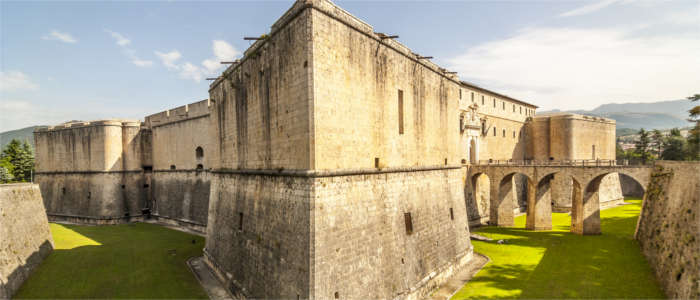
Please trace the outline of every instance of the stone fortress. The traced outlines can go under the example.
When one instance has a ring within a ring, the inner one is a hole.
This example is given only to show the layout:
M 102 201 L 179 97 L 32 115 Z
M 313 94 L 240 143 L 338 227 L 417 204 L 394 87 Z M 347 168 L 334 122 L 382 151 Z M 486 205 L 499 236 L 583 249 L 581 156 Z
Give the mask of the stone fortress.
M 569 114 L 537 115 L 535 105 L 465 82 L 354 16 L 327 0 L 298 0 L 271 28 L 271 32 L 254 43 L 210 85 L 209 98 L 145 117 L 145 121 L 109 120 L 66 124 L 35 130 L 37 160 L 36 175 L 50 220 L 98 224 L 113 224 L 150 219 L 206 233 L 205 261 L 234 296 L 260 298 L 422 298 L 471 260 L 472 253 L 468 226 L 489 223 L 502 224 L 494 200 L 500 188 L 485 172 L 474 175 L 470 168 L 481 165 L 536 164 L 615 164 L 615 121 L 607 119 Z M 503 177 L 512 193 L 507 207 L 511 215 L 526 212 L 534 191 L 526 174 Z M 562 173 L 552 176 L 546 205 L 557 211 L 572 210 L 572 178 Z M 620 175 L 612 172 L 600 178 L 596 196 L 602 207 L 623 200 Z

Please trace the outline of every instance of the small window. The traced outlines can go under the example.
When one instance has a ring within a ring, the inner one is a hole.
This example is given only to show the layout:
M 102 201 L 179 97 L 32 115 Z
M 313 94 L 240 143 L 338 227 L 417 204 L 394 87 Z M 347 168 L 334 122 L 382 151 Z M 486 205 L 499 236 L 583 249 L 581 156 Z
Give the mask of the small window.
M 506 108 L 506 103 L 504 102 L 502 102 L 502 108 L 505 112 Z
M 339 299 L 339 293 L 337 292 L 334 293 L 334 298 L 337 299 Z
M 66 189 L 64 186 L 62 189 L 62 194 L 66 194 Z
M 406 213 L 404 213 L 404 215 L 406 234 L 408 234 L 409 235 L 413 233 L 412 219 L 410 211 Z
M 403 92 L 402 90 L 398 90 L 398 119 L 399 125 L 398 123 L 399 129 L 399 134 L 403 134 L 404 132 L 404 125 L 403 96 Z M 460 90 L 460 95 L 461 93 L 461 88 Z
M 513 103 L 513 112 L 516 112 L 516 107 Z
M 459 92 L 459 98 L 461 101 L 462 97 L 462 90 L 460 87 Z
M 504 128 L 502 131 L 502 137 L 506 137 L 506 131 Z
M 493 106 L 495 109 L 496 105 L 496 100 L 494 97 L 493 102 Z
M 375 168 L 379 168 L 380 159 L 377 157 L 375 159 L 374 165 L 375 163 Z
M 522 107 L 520 105 L 519 109 L 521 115 L 522 113 Z
M 239 215 L 239 223 L 238 230 L 241 231 L 243 230 L 243 216 L 244 216 L 242 212 L 240 212 Z
M 176 166 L 175 165 L 171 165 L 170 168 L 171 170 L 175 170 L 176 168 Z
M 196 153 L 196 159 L 198 160 L 202 159 L 204 155 L 203 148 L 200 146 L 198 146 L 195 151 Z
M 453 208 L 449 208 L 450 218 L 452 220 L 454 220 Z
M 196 169 L 199 170 L 203 170 L 203 165 L 201 164 L 197 164 Z
M 485 105 L 485 99 L 483 95 L 482 96 L 482 105 Z
M 471 102 L 474 102 L 474 94 L 475 93 L 471 92 Z
M 519 139 L 522 138 L 522 128 L 518 133 L 518 137 Z
M 142 166 L 142 169 L 146 172 L 152 172 L 153 168 L 152 166 Z
M 496 136 L 497 134 L 497 132 L 496 134 L 497 130 L 495 126 L 493 130 L 493 136 Z

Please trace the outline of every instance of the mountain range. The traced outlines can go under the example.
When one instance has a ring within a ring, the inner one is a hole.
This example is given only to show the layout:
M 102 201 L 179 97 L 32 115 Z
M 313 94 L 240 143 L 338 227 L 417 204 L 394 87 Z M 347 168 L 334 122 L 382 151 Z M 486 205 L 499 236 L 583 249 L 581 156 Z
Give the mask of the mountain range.
M 688 111 L 697 104 L 685 99 L 679 100 L 664 101 L 649 103 L 617 103 L 603 104 L 592 110 L 572 110 L 564 111 L 556 110 L 540 112 L 537 113 L 558 112 L 568 112 L 586 115 L 604 117 L 616 120 L 618 133 L 625 132 L 636 131 L 641 128 L 648 129 L 666 129 L 678 127 L 680 128 L 692 126 L 692 123 L 687 121 L 688 115 Z

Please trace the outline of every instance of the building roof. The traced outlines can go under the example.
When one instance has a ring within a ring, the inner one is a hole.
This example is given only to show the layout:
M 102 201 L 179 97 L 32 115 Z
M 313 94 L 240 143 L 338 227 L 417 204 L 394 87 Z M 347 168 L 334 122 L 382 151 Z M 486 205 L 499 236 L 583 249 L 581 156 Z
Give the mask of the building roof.
M 529 103 L 521 100 L 516 99 L 506 95 L 501 94 L 485 88 L 476 85 L 465 81 L 460 81 L 461 84 L 467 87 L 478 90 L 483 92 L 492 94 L 499 97 L 505 98 L 512 101 L 519 103 L 523 105 L 529 106 L 534 108 L 538 108 L 538 106 Z

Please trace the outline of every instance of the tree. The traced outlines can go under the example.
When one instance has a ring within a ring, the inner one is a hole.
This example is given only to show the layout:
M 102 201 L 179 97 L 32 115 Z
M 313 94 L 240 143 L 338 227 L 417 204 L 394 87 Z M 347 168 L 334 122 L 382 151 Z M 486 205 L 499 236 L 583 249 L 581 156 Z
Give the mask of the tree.
M 14 167 L 10 162 L 8 158 L 0 158 L 0 183 L 8 183 L 13 181 L 14 180 L 14 176 L 12 174 Z
M 679 128 L 675 128 L 670 131 L 669 136 L 665 138 L 664 145 L 664 149 L 660 157 L 665 160 L 684 160 L 686 156 L 686 140 L 681 134 Z
M 651 137 L 651 141 L 656 145 L 655 154 L 659 157 L 663 151 L 663 147 L 665 140 L 665 138 L 663 134 L 660 130 L 656 129 L 655 128 L 652 132 Z
M 651 159 L 651 155 L 649 151 L 649 147 L 650 141 L 649 132 L 642 129 L 638 132 L 639 138 L 635 145 L 635 152 L 640 156 L 642 163 L 646 163 L 647 161 Z
M 690 130 L 688 138 L 688 149 L 686 155 L 688 160 L 700 160 L 700 105 L 692 108 L 689 112 L 689 121 L 696 123 L 694 127 Z M 700 94 L 696 94 L 694 95 L 687 98 L 694 102 L 700 100 Z
M 19 140 L 13 139 L 6 147 L 0 155 L 0 159 L 7 161 L 12 165 L 11 173 L 16 181 L 30 181 L 34 166 L 34 156 L 32 148 L 27 141 L 21 144 Z

